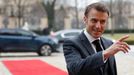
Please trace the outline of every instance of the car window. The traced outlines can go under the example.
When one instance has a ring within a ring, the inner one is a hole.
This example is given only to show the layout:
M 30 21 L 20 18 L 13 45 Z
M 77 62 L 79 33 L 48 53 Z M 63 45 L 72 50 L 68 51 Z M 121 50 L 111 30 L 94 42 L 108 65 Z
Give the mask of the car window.
M 0 33 L 0 35 L 5 35 L 10 36 L 8 35 L 16 36 L 20 36 L 21 34 L 14 33 L 10 33 L 4 32 L 6 33 Z
M 30 32 L 21 30 L 18 30 L 17 33 L 22 35 L 23 36 L 31 36 L 34 35 Z
M 4 35 L 9 36 L 10 35 L 15 36 L 19 36 L 22 35 L 15 32 L 17 31 L 13 30 L 1 30 L 0 33 L 0 35 Z
M 73 32 L 69 33 L 65 33 L 64 35 L 65 37 L 69 37 L 76 36 L 80 34 L 79 32 Z

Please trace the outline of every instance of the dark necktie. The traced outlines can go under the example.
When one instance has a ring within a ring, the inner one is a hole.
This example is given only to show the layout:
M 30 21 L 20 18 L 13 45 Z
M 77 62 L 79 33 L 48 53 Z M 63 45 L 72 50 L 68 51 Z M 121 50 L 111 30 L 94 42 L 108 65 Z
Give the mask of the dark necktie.
M 99 38 L 98 40 L 93 41 L 93 43 L 95 46 L 97 52 L 102 51 L 103 50 L 99 42 Z

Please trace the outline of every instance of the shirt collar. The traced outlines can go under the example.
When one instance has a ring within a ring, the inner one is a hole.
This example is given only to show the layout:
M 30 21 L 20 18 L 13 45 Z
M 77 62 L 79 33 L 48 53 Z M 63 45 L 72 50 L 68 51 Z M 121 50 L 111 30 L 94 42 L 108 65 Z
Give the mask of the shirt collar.
M 84 33 L 85 35 L 89 41 L 91 43 L 96 40 L 99 39 L 100 41 L 100 38 L 97 38 L 97 39 L 93 37 L 88 33 L 86 29 L 85 28 Z

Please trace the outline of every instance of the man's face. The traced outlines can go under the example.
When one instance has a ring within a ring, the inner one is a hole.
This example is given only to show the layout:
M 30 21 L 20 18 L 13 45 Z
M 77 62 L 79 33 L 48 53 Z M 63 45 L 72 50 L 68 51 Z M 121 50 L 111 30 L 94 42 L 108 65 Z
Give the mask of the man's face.
M 84 17 L 84 21 L 86 25 L 86 29 L 90 35 L 94 37 L 95 38 L 99 38 L 101 36 L 105 29 L 106 24 L 108 19 L 108 15 L 107 12 L 102 12 L 98 11 L 95 9 L 91 9 L 87 16 Z

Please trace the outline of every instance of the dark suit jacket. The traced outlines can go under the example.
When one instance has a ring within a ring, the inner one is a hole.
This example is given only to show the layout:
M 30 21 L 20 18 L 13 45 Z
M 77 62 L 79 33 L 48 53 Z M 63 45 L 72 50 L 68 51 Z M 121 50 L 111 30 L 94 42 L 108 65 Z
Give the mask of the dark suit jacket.
M 100 71 L 100 67 L 104 65 L 103 57 L 102 52 L 102 51 L 95 53 L 91 45 L 83 32 L 80 35 L 72 39 L 66 39 L 64 42 L 63 46 L 64 54 L 67 65 L 67 67 L 69 75 L 101 75 L 99 69 Z M 114 56 L 112 56 L 107 60 L 110 64 L 110 72 L 112 72 L 108 75 L 117 75 L 116 66 L 115 60 Z M 113 42 L 109 40 L 102 37 L 101 38 L 102 42 L 105 49 L 109 47 L 109 46 L 113 44 Z

